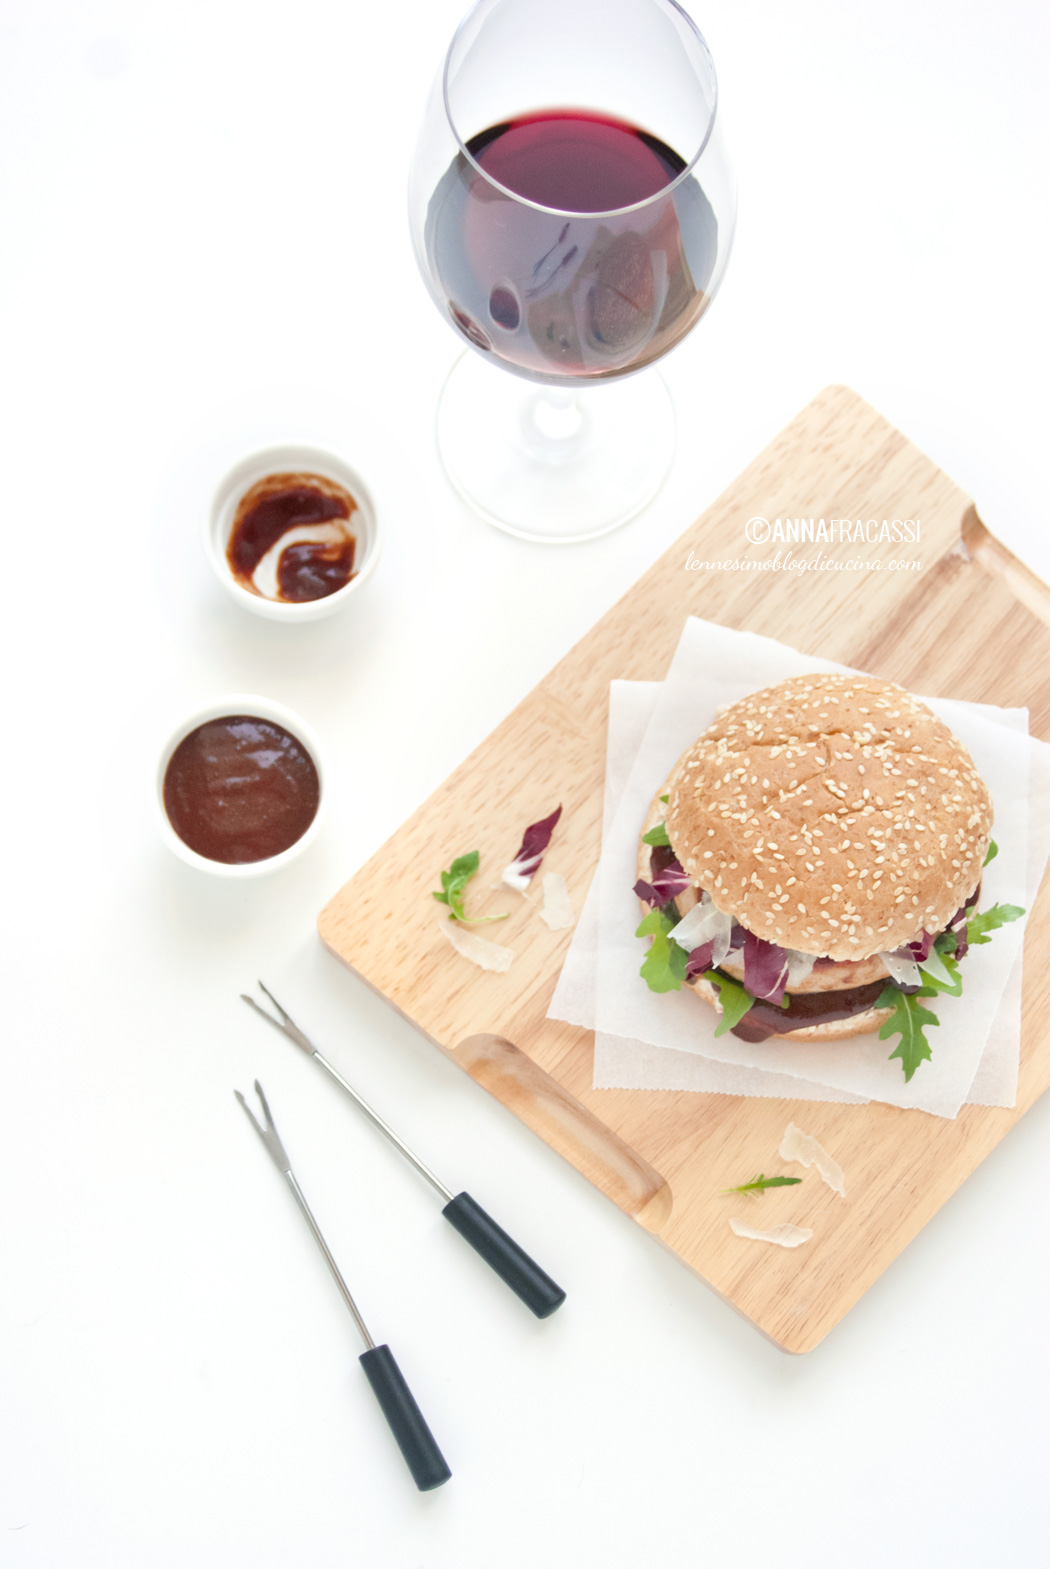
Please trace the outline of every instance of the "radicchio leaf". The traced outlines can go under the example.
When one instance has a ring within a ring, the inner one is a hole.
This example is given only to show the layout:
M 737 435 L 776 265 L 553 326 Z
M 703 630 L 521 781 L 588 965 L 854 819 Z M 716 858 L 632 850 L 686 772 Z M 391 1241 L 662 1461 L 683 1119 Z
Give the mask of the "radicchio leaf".
M 501 882 L 523 893 L 540 865 L 562 811 L 560 806 L 546 818 L 525 828 L 521 846 L 515 858 L 502 874 Z
M 920 964 L 924 963 L 928 957 L 936 935 L 923 930 L 919 939 L 904 945 L 896 951 L 896 955 L 902 959 L 911 959 Z
M 716 939 L 711 939 L 689 953 L 687 962 L 685 978 L 687 982 L 713 968 L 712 958 Z
M 650 859 L 650 880 L 639 879 L 632 890 L 637 896 L 655 908 L 661 909 L 691 886 L 691 881 L 669 847 L 658 846 L 653 848 Z
M 750 931 L 745 929 L 743 946 L 744 962 L 744 987 L 751 995 L 778 1005 L 782 1002 L 786 990 L 788 971 L 788 956 L 785 949 L 758 937 Z

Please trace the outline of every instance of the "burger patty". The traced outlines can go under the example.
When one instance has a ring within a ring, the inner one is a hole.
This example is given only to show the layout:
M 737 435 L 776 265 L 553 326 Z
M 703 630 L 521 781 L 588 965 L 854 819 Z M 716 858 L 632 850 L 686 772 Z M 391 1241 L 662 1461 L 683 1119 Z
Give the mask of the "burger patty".
M 758 1042 L 813 1025 L 855 1016 L 873 1009 L 886 984 L 885 978 L 865 985 L 828 991 L 790 994 L 786 1009 L 758 998 L 730 1033 L 747 1042 Z

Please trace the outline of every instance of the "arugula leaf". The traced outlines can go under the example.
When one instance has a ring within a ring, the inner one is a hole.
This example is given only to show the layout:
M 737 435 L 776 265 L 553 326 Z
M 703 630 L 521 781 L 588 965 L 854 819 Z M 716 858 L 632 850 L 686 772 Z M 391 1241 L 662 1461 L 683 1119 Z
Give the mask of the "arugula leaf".
M 906 994 L 891 982 L 886 985 L 874 1004 L 875 1009 L 893 1009 L 893 1015 L 882 1023 L 878 1039 L 886 1040 L 900 1034 L 900 1042 L 888 1059 L 900 1058 L 906 1082 L 910 1080 L 923 1060 L 931 1060 L 932 1054 L 924 1033 L 925 1029 L 940 1025 L 936 1015 L 922 1004 L 920 998 L 935 995 L 933 987 L 924 986 L 916 993 Z
M 662 821 L 642 836 L 643 843 L 653 846 L 658 846 L 670 848 L 670 842 L 665 825 Z
M 994 840 L 990 840 L 987 852 L 982 864 L 984 868 L 989 865 L 992 860 L 994 860 L 998 853 L 998 845 Z
M 755 1001 L 754 997 L 739 983 L 716 969 L 705 971 L 703 978 L 718 988 L 721 1013 L 715 1031 L 716 1038 L 731 1030 L 743 1018 Z
M 494 916 L 468 917 L 465 912 L 463 903 L 466 885 L 477 871 L 480 858 L 479 852 L 475 850 L 457 858 L 453 861 L 449 870 L 440 872 L 442 892 L 433 891 L 433 896 L 437 901 L 449 906 L 451 914 L 450 918 L 472 924 L 505 919 L 509 912 Z
M 760 1174 L 750 1182 L 735 1187 L 719 1190 L 720 1194 L 747 1193 L 757 1192 L 760 1196 L 766 1189 L 799 1184 L 803 1179 L 795 1177 L 778 1176 L 768 1178 Z
M 668 936 L 677 919 L 664 909 L 653 908 L 643 919 L 636 931 L 636 937 L 652 935 L 653 941 L 641 966 L 640 974 L 653 992 L 664 992 L 682 989 L 689 955 Z
M 1002 905 L 997 903 L 985 911 L 973 913 L 967 917 L 966 926 L 967 938 L 970 945 L 987 943 L 992 939 L 986 934 L 1020 918 L 1026 912 L 1023 908 L 1008 904 Z
M 664 794 L 659 797 L 661 804 L 667 804 L 669 800 L 669 793 Z

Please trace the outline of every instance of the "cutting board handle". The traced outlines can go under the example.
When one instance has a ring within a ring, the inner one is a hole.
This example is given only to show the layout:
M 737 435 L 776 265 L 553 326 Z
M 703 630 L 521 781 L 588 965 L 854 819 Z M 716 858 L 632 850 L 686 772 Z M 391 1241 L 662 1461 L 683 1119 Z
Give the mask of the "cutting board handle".
M 674 1197 L 665 1179 L 546 1072 L 509 1040 L 494 1034 L 472 1034 L 451 1052 L 457 1062 L 479 1083 L 616 1203 L 621 1209 L 653 1233 L 660 1234 L 670 1217 Z

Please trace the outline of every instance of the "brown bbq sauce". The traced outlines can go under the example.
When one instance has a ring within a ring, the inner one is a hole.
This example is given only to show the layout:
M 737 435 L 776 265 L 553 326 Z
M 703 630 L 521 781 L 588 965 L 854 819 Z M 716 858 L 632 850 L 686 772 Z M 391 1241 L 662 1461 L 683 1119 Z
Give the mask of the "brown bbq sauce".
M 792 994 L 787 1009 L 758 998 L 730 1032 L 742 1040 L 755 1043 L 777 1036 L 790 1036 L 791 1032 L 808 1026 L 851 1017 L 871 1009 L 887 983 L 885 977 L 863 986 L 821 992 Z
M 297 842 L 311 825 L 320 803 L 320 781 L 314 761 L 297 737 L 273 721 L 249 715 L 230 715 L 205 722 L 185 737 L 174 750 L 165 773 L 163 791 L 164 808 L 175 832 L 193 851 L 210 860 L 228 864 L 256 862 L 276 856 Z
M 327 597 L 345 586 L 354 575 L 356 537 L 348 523 L 358 504 L 345 488 L 323 476 L 305 473 L 278 473 L 265 476 L 245 492 L 237 507 L 227 547 L 227 562 L 239 585 L 265 598 L 253 580 L 261 560 L 293 529 L 323 526 L 324 538 L 291 541 L 278 555 L 276 574 L 278 600 L 297 604 Z

